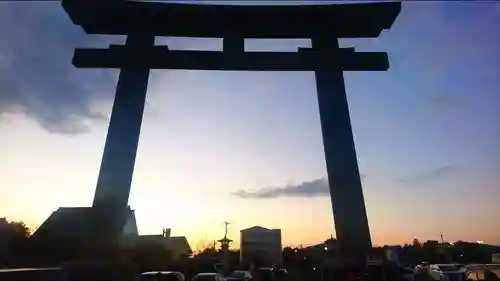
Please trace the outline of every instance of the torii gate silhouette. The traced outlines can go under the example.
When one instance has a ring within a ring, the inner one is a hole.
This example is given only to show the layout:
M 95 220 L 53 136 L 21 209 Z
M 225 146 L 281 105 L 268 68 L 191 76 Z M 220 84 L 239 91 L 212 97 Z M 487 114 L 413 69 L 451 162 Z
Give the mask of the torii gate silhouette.
M 143 113 L 150 69 L 232 70 L 241 71 L 315 71 L 322 134 L 336 233 L 341 252 L 363 263 L 367 252 L 371 249 L 371 240 L 352 132 L 343 75 L 343 71 L 384 71 L 388 69 L 387 53 L 381 52 L 355 52 L 354 48 L 339 48 L 338 38 L 378 37 L 382 31 L 390 28 L 401 10 L 401 2 L 296 6 L 242 6 L 181 4 L 119 0 L 62 0 L 62 5 L 74 24 L 79 25 L 88 34 L 127 35 L 126 44 L 121 46 L 112 45 L 107 49 L 75 49 L 73 65 L 79 68 L 120 68 L 120 72 L 93 204 L 94 214 L 93 240 L 102 242 L 100 246 L 107 245 L 116 239 L 121 232 L 128 201 Z M 301 48 L 296 52 L 244 52 L 244 38 L 311 38 L 312 48 Z M 223 38 L 223 51 L 199 51 L 169 50 L 167 46 L 154 46 L 155 36 L 200 37 Z

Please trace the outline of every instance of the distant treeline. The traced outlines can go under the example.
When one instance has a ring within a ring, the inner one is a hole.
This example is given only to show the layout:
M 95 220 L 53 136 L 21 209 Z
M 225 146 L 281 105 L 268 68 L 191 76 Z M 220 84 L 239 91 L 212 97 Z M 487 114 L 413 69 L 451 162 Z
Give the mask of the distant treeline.
M 440 243 L 431 239 L 421 244 L 416 238 L 412 244 L 407 244 L 396 247 L 392 246 L 377 247 L 383 253 L 383 249 L 389 247 L 396 251 L 400 263 L 406 265 L 415 265 L 422 262 L 434 263 L 447 262 L 453 262 L 466 264 L 475 263 L 491 263 L 492 258 L 492 254 L 500 253 L 500 247 L 473 242 L 457 241 L 453 243 Z M 319 263 L 330 255 L 330 250 L 336 251 L 335 249 L 323 250 L 328 248 L 319 246 L 306 248 L 296 247 L 298 248 L 285 247 L 283 253 L 283 261 L 285 265 L 308 267 Z

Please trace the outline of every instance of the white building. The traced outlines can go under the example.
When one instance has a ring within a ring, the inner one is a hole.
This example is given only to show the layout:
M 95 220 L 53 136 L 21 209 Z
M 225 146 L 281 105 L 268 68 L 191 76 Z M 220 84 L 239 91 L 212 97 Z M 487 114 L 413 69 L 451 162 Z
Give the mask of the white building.
M 254 264 L 258 266 L 271 266 L 275 264 L 282 264 L 282 248 L 281 229 L 269 229 L 259 226 L 255 226 L 240 231 L 240 263 L 244 265 Z

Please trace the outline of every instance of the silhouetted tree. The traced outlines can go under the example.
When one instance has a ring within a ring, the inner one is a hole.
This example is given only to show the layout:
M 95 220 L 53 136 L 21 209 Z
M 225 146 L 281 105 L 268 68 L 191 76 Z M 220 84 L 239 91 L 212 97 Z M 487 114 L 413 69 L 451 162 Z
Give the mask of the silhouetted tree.
M 458 262 L 465 263 L 487 263 L 491 261 L 491 255 L 499 249 L 490 249 L 490 246 L 480 244 L 461 241 L 456 241 L 450 249 L 451 254 L 454 260 Z
M 0 228 L 0 230 L 2 233 L 2 235 L 7 235 L 13 237 L 18 237 L 27 238 L 31 235 L 31 230 L 27 227 L 25 223 L 21 221 L 11 221 L 7 222 L 5 219 L 4 222 L 4 227 Z
M 214 241 L 207 239 L 202 239 L 197 242 L 195 251 L 194 251 L 195 253 L 210 252 L 215 252 L 215 245 Z
M 420 248 L 421 246 L 421 245 L 420 241 L 416 238 L 414 238 L 412 244 L 413 247 L 417 247 Z
M 210 272 L 214 271 L 216 264 L 221 263 L 222 254 L 214 247 L 215 245 L 214 241 L 211 241 L 207 239 L 203 239 L 197 243 L 197 248 L 193 257 L 192 260 L 195 264 L 194 268 L 192 270 L 196 272 Z M 238 260 L 239 262 L 239 255 Z
M 3 248 L 3 254 L 1 258 L 3 259 L 2 263 L 13 265 L 22 263 L 23 258 L 27 256 L 28 243 L 28 239 L 30 234 L 30 230 L 23 221 L 8 221 L 3 219 L 2 227 L 0 229 L 0 237 L 2 238 Z
M 413 265 L 425 261 L 431 263 L 443 262 L 442 261 L 444 257 L 447 263 L 451 261 L 465 264 L 470 263 L 487 263 L 491 261 L 491 255 L 500 251 L 500 247 L 468 242 L 460 241 L 453 243 L 440 243 L 437 241 L 430 240 L 422 244 L 412 243 L 412 245 L 404 245 L 402 251 L 400 258 L 401 262 L 405 264 L 411 264 Z
M 427 240 L 422 246 L 422 259 L 425 261 L 432 263 L 436 263 L 438 259 L 438 250 L 439 242 L 435 240 Z
M 295 257 L 295 252 L 293 248 L 289 247 L 285 247 L 283 250 L 282 255 L 282 259 L 285 266 L 292 266 L 294 265 Z

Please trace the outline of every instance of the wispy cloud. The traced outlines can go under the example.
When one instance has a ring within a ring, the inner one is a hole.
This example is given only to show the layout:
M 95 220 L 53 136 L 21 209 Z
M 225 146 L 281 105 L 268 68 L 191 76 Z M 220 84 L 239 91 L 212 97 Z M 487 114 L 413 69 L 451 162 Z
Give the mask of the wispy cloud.
M 279 187 L 269 187 L 251 191 L 245 190 L 240 190 L 232 194 L 234 196 L 247 199 L 269 199 L 283 197 L 307 197 L 305 198 L 316 197 L 329 196 L 329 188 L 328 181 L 326 177 L 321 178 L 309 181 L 305 181 L 297 184 L 291 184 Z M 425 184 L 447 178 L 456 174 L 459 170 L 456 166 L 450 165 L 444 165 L 428 171 L 401 179 L 400 182 L 410 185 L 416 185 Z M 364 174 L 362 174 L 360 179 L 364 180 L 368 177 Z
M 112 98 L 113 88 L 116 81 L 116 75 L 111 71 L 101 71 L 97 70 L 85 71 L 75 69 L 71 63 L 73 51 L 75 47 L 98 44 L 102 42 L 102 38 L 90 37 L 84 34 L 79 27 L 73 25 L 60 6 L 59 2 L 21 3 L 12 3 L 0 4 L 0 37 L 5 39 L 0 42 L 0 119 L 4 113 L 22 113 L 33 119 L 50 132 L 69 134 L 87 132 L 87 121 L 107 119 L 104 115 L 92 109 L 93 104 L 104 99 L 108 100 Z
M 305 181 L 298 184 L 293 184 L 287 185 L 283 187 L 274 187 L 264 188 L 259 190 L 253 191 L 249 191 L 241 190 L 233 193 L 233 195 L 241 198 L 252 199 L 266 199 L 282 197 L 312 197 L 329 196 L 329 189 L 328 180 L 324 177 L 310 181 Z M 366 178 L 365 174 L 360 176 L 362 179 Z
M 451 165 L 447 165 L 438 167 L 429 171 L 412 176 L 399 180 L 403 183 L 414 185 L 424 184 L 443 179 L 456 174 L 458 171 L 458 167 Z

